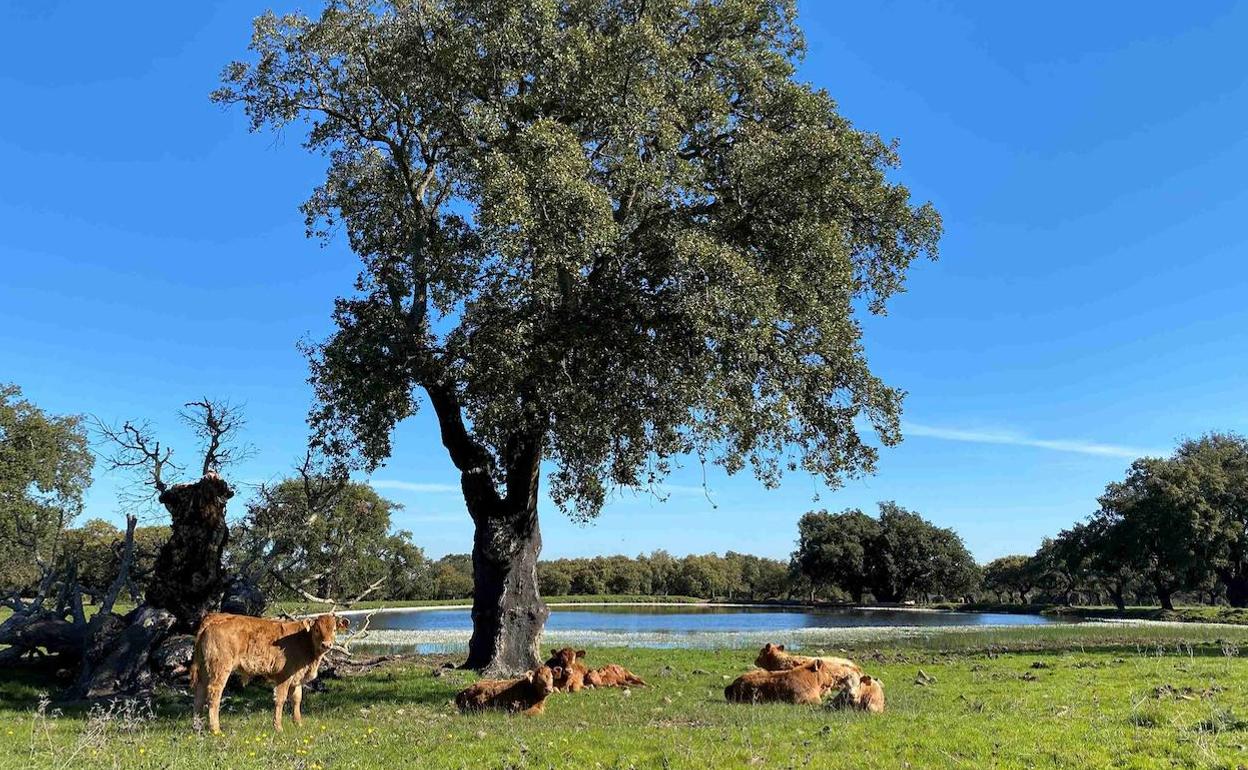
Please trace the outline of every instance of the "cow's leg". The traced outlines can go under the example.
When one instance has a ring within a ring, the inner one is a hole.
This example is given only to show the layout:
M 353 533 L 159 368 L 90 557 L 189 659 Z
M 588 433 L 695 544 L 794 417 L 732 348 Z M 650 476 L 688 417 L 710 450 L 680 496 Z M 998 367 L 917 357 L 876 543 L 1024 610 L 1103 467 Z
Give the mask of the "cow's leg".
M 282 722 L 283 712 L 290 687 L 290 682 L 286 681 L 277 684 L 274 689 L 275 712 L 274 713 L 274 729 L 279 732 L 283 731 Z
M 303 692 L 302 684 L 296 683 L 291 686 L 292 717 L 296 725 L 302 725 L 301 703 Z
M 206 704 L 208 683 L 206 669 L 197 661 L 192 664 L 196 666 L 194 673 L 194 697 L 193 718 L 197 720 L 202 718 L 204 709 Z
M 214 672 L 207 688 L 207 695 L 209 711 L 209 729 L 214 734 L 220 734 L 219 712 L 222 696 L 229 676 L 228 672 L 223 675 Z

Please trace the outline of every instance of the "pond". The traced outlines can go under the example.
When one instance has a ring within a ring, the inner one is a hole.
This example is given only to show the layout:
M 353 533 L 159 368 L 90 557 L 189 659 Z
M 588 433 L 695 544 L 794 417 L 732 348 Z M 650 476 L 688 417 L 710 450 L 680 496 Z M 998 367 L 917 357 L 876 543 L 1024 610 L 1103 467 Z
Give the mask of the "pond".
M 848 638 L 856 631 L 873 631 L 896 628 L 910 634 L 939 629 L 1011 626 L 1040 626 L 1067 622 L 1039 615 L 935 611 L 895 608 L 825 608 L 715 605 L 555 605 L 544 630 L 549 640 L 604 646 L 692 647 L 750 646 L 762 639 L 801 645 L 802 640 Z M 469 610 L 461 608 L 409 608 L 375 613 L 368 619 L 368 634 L 361 641 L 371 647 L 438 652 L 459 650 L 466 643 L 472 627 Z M 361 625 L 363 613 L 354 613 L 353 626 Z

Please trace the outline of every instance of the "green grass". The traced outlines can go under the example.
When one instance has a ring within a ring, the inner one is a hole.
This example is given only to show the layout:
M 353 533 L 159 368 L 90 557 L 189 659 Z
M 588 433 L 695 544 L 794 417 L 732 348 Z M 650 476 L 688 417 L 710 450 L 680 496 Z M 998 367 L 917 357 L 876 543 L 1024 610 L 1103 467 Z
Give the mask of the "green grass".
M 751 707 L 724 703 L 721 690 L 728 679 L 750 668 L 753 652 L 741 650 L 590 649 L 589 663 L 621 662 L 651 682 L 651 688 L 556 694 L 542 717 L 460 716 L 447 701 L 474 676 L 455 671 L 434 675 L 445 658 L 418 658 L 349 679 L 327 681 L 325 691 L 305 697 L 305 726 L 272 733 L 270 691 L 257 684 L 229 697 L 223 712 L 224 737 L 192 734 L 186 694 L 162 693 L 150 719 L 94 718 L 76 708 L 57 715 L 39 711 L 39 691 L 47 685 L 34 671 L 0 671 L 0 768 L 291 768 L 295 770 L 386 767 L 457 768 L 689 768 L 758 767 L 870 768 L 1093 767 L 1146 768 L 1242 766 L 1248 741 L 1248 658 L 1239 656 L 1239 645 L 1248 653 L 1248 630 L 1189 627 L 1066 627 L 950 634 L 864 645 L 844 651 L 885 682 L 889 711 L 875 716 L 782 705 Z

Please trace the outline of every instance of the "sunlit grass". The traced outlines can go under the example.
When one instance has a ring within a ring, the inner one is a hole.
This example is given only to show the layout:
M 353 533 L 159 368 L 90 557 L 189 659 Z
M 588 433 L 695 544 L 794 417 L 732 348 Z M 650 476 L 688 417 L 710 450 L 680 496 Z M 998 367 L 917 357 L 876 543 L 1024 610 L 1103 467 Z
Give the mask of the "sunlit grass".
M 222 714 L 224 737 L 192 733 L 187 695 L 166 692 L 154 703 L 154 717 L 104 718 L 74 708 L 59 716 L 39 711 L 40 680 L 25 672 L 0 673 L 0 767 L 285 768 L 419 767 L 423 768 L 806 767 L 884 768 L 905 767 L 1236 767 L 1248 743 L 1248 694 L 1241 685 L 1247 675 L 1248 630 L 1189 627 L 1082 627 L 1066 626 L 949 634 L 854 646 L 844 650 L 885 682 L 889 712 L 874 716 L 788 706 L 749 707 L 724 703 L 721 690 L 728 680 L 751 666 L 750 650 L 590 649 L 589 663 L 621 662 L 648 680 L 653 687 L 553 695 L 544 717 L 459 716 L 448 701 L 473 675 L 437 668 L 446 658 L 422 658 L 353 678 L 325 682 L 326 690 L 305 697 L 305 726 L 272 733 L 270 692 L 259 684 L 229 696 Z

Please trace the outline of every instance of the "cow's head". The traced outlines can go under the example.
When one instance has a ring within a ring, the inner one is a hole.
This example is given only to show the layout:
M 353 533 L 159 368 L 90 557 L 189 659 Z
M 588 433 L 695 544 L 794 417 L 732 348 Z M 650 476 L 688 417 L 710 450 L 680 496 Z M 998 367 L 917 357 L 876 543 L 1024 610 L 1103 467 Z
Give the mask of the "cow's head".
M 884 712 L 885 700 L 882 685 L 879 679 L 863 674 L 861 678 L 850 682 L 840 690 L 833 702 L 833 707 L 856 709 L 876 713 Z
M 761 668 L 771 670 L 782 667 L 778 665 L 785 651 L 785 647 L 783 644 L 777 645 L 767 642 L 761 650 L 755 661 L 755 665 Z
M 318 654 L 322 654 L 330 649 L 335 644 L 337 631 L 346 631 L 350 624 L 346 618 L 337 616 L 332 613 L 317 616 L 307 622 L 307 628 L 312 639 L 314 648 Z
M 586 650 L 575 650 L 569 646 L 561 649 L 552 649 L 550 658 L 546 663 L 547 666 L 554 667 L 559 666 L 566 670 L 571 669 L 576 660 L 584 658 L 586 654 Z
M 533 688 L 535 695 L 544 698 L 555 691 L 555 679 L 562 677 L 564 672 L 561 666 L 550 667 L 544 664 L 526 673 L 525 678 Z

